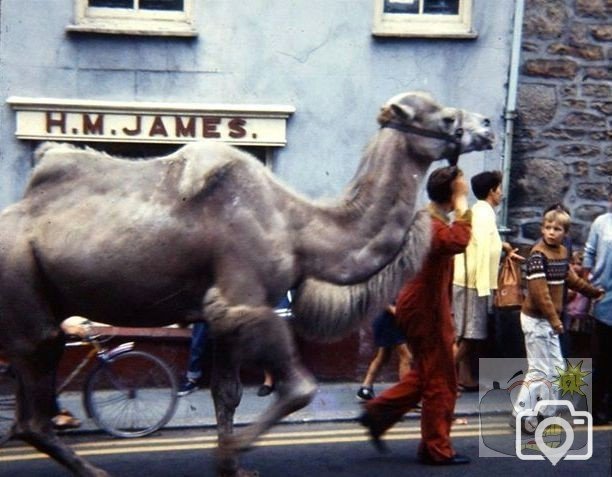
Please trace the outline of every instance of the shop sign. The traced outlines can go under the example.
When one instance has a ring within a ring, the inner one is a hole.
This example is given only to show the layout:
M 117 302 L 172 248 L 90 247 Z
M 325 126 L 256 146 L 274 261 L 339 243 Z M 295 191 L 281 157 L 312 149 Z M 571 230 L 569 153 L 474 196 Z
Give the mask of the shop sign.
M 16 112 L 16 136 L 21 139 L 69 141 L 141 142 L 154 143 L 181 143 L 203 140 L 221 141 L 237 145 L 282 146 L 286 144 L 286 121 L 295 110 L 292 106 L 280 105 L 238 105 L 208 104 L 192 105 L 186 104 L 90 101 L 10 97 L 7 101 Z

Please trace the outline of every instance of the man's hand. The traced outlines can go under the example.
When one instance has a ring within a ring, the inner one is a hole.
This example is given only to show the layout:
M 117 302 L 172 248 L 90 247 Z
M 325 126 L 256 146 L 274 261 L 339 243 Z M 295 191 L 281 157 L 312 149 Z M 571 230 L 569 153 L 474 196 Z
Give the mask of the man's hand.
M 553 329 L 554 333 L 558 335 L 563 334 L 564 332 L 564 328 L 562 324 L 559 324 L 553 327 Z
M 605 296 L 606 292 L 603 288 L 600 287 L 598 288 L 599 294 L 593 298 L 593 301 L 596 302 L 600 301 Z
M 469 191 L 467 182 L 464 175 L 459 175 L 454 181 L 452 185 L 453 194 L 452 201 L 453 208 L 457 213 L 462 214 L 468 209 L 468 193 Z
M 519 249 L 518 248 L 514 248 L 509 242 L 503 242 L 502 245 L 503 251 L 513 260 L 522 261 L 520 262 L 525 261 L 525 257 L 522 256 L 517 253 Z

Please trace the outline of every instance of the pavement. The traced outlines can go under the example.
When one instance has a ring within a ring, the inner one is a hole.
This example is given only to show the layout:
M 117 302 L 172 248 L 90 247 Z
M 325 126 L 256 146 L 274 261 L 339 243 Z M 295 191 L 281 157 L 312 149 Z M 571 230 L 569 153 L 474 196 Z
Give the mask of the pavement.
M 287 416 L 280 422 L 287 423 L 353 422 L 361 413 L 361 401 L 356 396 L 359 383 L 320 383 L 316 396 L 308 406 Z M 176 412 L 166 427 L 171 428 L 212 427 L 216 426 L 213 402 L 209 389 L 199 389 L 191 394 L 178 399 Z M 236 412 L 234 422 L 238 425 L 252 423 L 268 407 L 274 398 L 274 394 L 264 397 L 257 397 L 258 386 L 244 387 L 242 400 Z M 99 431 L 94 422 L 86 416 L 82 404 L 80 392 L 63 392 L 60 398 L 61 407 L 66 408 L 83 421 L 83 426 L 77 430 L 83 432 Z M 459 417 L 472 417 L 477 420 L 479 409 L 479 392 L 464 393 L 458 398 L 454 413 Z M 376 383 L 375 392 L 382 391 L 393 383 Z M 404 419 L 419 419 L 420 412 L 409 412 Z

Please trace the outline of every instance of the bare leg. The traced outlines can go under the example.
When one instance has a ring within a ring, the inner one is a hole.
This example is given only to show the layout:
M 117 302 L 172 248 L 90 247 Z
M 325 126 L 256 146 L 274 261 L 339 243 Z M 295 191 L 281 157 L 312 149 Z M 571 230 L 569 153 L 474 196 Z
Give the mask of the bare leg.
M 363 381 L 362 386 L 365 387 L 372 387 L 373 384 L 382 366 L 387 363 L 391 356 L 390 348 L 379 347 L 375 356 L 371 362 L 369 366 Z
M 264 380 L 263 385 L 266 385 L 272 388 L 274 383 L 272 375 L 266 370 L 264 370 Z
M 471 388 L 479 384 L 473 375 L 471 365 L 471 359 L 476 347 L 475 344 L 475 340 L 467 339 L 463 339 L 456 349 L 456 353 L 455 357 L 457 368 L 457 379 L 459 384 L 466 387 Z
M 403 343 L 396 346 L 396 350 L 398 355 L 398 374 L 399 380 L 411 369 L 412 363 L 412 355 L 406 344 Z

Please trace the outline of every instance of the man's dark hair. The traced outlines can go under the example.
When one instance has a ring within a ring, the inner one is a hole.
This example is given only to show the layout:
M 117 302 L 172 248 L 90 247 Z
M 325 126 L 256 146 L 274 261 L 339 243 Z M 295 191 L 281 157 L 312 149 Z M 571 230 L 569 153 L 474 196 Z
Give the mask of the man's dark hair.
M 564 212 L 568 215 L 571 216 L 570 210 L 564 205 L 562 203 L 558 202 L 551 205 L 547 208 L 544 210 L 543 215 L 545 215 L 549 212 L 554 210 Z
M 477 199 L 482 200 L 486 199 L 490 191 L 495 190 L 502 182 L 502 173 L 499 171 L 486 171 L 476 175 L 471 178 L 471 184 L 472 190 Z
M 454 166 L 449 166 L 435 169 L 430 175 L 427 182 L 426 189 L 430 200 L 437 203 L 445 203 L 450 201 L 453 194 L 452 185 L 453 181 L 463 172 L 458 167 Z

